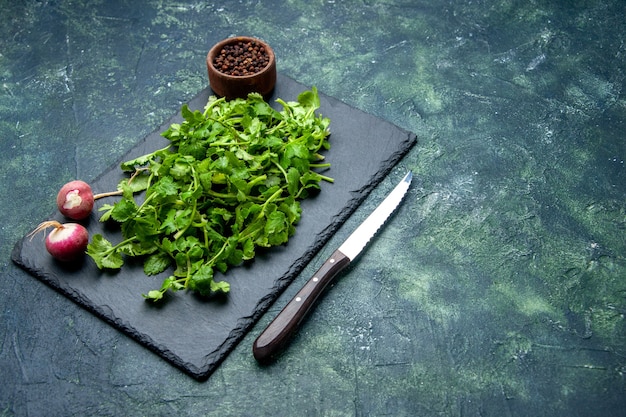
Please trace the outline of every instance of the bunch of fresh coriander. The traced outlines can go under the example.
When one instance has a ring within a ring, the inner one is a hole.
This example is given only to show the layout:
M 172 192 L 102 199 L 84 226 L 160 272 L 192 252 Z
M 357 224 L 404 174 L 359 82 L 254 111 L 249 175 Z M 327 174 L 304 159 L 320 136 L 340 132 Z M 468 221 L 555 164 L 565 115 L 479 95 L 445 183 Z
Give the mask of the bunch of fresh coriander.
M 203 295 L 230 291 L 230 285 L 225 281 L 214 281 L 214 270 L 223 271 L 253 258 L 258 247 L 269 247 L 286 243 L 293 234 L 301 215 L 300 201 L 323 180 L 333 181 L 315 170 L 328 167 L 319 151 L 328 149 L 329 119 L 315 113 L 321 104 L 315 87 L 298 95 L 297 102 L 276 101 L 283 106 L 281 111 L 274 110 L 259 94 L 250 94 L 247 99 L 224 100 L 211 97 L 203 111 L 191 111 L 185 104 L 182 108 L 183 123 L 171 125 L 162 135 L 172 143 L 167 147 L 123 163 L 121 168 L 133 175 L 117 186 L 123 193 L 120 201 L 102 206 L 101 221 L 113 220 L 120 224 L 123 240 L 114 245 L 99 234 L 94 235 L 87 252 L 100 269 L 121 269 L 125 257 L 144 256 L 144 273 L 155 276 L 173 266 L 173 274 L 165 279 L 160 289 L 143 294 L 146 299 L 160 300 L 168 290 L 188 289 Z

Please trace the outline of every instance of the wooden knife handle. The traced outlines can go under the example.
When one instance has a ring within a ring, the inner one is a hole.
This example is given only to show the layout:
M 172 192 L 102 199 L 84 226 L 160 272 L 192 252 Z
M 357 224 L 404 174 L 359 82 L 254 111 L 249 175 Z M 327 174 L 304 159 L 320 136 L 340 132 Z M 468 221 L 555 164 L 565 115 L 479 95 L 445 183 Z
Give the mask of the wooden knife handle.
M 319 269 L 258 337 L 253 344 L 253 355 L 258 362 L 266 362 L 282 349 L 296 330 L 301 322 L 331 280 L 350 263 L 350 259 L 337 249 L 324 263 Z

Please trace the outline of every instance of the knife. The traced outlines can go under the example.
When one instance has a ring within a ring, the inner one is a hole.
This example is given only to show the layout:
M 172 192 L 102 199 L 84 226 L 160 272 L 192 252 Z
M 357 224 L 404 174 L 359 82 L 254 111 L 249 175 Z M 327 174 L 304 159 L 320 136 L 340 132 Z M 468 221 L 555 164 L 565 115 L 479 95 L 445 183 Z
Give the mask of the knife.
M 253 355 L 258 362 L 266 362 L 272 359 L 286 344 L 290 338 L 296 331 L 299 325 L 323 291 L 338 273 L 351 264 L 399 205 L 409 188 L 412 178 L 412 173 L 410 170 L 405 176 L 378 206 L 322 265 L 318 270 L 257 338 L 253 345 Z

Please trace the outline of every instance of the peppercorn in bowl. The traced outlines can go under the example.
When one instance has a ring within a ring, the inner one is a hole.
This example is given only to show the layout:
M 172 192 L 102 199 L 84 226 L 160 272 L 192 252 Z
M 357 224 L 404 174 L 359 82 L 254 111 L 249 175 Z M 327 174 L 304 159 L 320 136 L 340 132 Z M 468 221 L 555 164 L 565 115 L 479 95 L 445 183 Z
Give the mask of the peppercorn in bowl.
M 216 95 L 230 99 L 247 97 L 248 93 L 255 92 L 265 97 L 269 96 L 273 90 L 276 82 L 276 60 L 274 52 L 266 42 L 252 37 L 239 36 L 222 40 L 212 47 L 207 56 L 207 67 L 210 87 Z

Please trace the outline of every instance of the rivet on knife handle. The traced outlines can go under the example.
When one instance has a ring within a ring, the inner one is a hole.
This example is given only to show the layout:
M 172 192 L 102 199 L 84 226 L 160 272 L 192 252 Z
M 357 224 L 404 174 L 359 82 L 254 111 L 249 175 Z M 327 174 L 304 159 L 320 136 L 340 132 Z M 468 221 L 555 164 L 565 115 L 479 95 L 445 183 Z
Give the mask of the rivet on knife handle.
M 366 219 L 356 229 L 331 256 L 316 273 L 284 308 L 254 342 L 253 347 L 254 357 L 260 362 L 266 362 L 282 349 L 319 296 L 336 275 L 353 261 L 360 254 L 367 244 L 398 206 L 407 192 L 412 179 L 412 174 L 410 170 L 406 175 Z
M 337 249 L 283 309 L 256 340 L 253 345 L 253 355 L 260 363 L 268 360 L 283 348 L 296 330 L 302 320 L 326 287 L 340 271 L 350 264 L 350 259 Z

